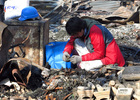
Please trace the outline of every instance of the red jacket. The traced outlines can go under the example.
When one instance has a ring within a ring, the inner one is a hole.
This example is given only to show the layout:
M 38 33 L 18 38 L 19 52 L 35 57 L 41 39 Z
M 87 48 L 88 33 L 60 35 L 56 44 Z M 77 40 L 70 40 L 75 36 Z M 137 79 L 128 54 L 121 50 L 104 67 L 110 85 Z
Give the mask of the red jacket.
M 86 33 L 84 41 L 90 53 L 83 55 L 82 56 L 82 61 L 83 61 L 99 60 L 100 59 L 104 65 L 113 64 L 117 63 L 119 67 L 120 66 L 124 66 L 125 62 L 124 58 L 116 42 L 111 34 L 104 26 L 100 25 L 94 25 L 90 28 L 89 32 Z M 67 51 L 70 55 L 74 47 L 73 43 L 74 43 L 75 38 L 72 36 L 71 35 L 70 39 L 65 47 L 64 51 L 63 52 Z

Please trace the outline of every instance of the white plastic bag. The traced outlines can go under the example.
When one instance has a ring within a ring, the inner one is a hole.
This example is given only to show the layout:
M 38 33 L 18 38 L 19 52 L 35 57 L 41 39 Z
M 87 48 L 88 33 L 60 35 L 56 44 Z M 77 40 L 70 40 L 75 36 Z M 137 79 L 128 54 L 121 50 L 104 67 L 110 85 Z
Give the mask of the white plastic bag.
M 10 19 L 15 17 L 19 17 L 21 14 L 22 9 L 28 6 L 29 6 L 29 0 L 7 0 L 6 2 L 5 0 L 4 7 L 4 12 L 5 10 L 4 16 L 5 20 Z

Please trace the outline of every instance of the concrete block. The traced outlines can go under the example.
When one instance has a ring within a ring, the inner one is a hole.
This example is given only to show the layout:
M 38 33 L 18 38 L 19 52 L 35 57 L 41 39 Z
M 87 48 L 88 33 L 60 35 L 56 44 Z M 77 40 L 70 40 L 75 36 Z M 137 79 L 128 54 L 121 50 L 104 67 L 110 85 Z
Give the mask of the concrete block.
M 131 100 L 132 95 L 133 91 L 133 88 L 118 88 L 116 95 L 117 100 Z

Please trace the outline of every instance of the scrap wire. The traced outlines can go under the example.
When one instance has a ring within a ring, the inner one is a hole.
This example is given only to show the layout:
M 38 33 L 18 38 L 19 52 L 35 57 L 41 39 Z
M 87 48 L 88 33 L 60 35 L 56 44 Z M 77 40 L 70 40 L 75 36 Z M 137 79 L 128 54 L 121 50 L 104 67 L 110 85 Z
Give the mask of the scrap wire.
M 55 90 L 65 89 L 63 87 L 56 87 Z
M 84 2 L 80 4 L 78 4 L 77 8 L 76 6 L 74 11 L 76 12 L 80 6 L 90 3 L 92 2 L 90 1 L 86 1 L 88 2 Z
M 62 99 L 65 100 L 72 94 L 74 93 L 71 93 L 67 95 Z
M 62 6 L 60 5 L 57 6 L 51 11 L 42 17 L 43 19 L 50 15 L 52 13 L 57 9 Z
M 26 84 L 23 80 L 20 74 L 20 72 L 18 68 L 14 68 L 12 69 L 11 65 L 12 65 L 12 61 L 8 61 L 6 64 L 4 64 L 4 66 L 1 68 L 1 70 L 0 70 L 0 76 L 4 70 L 7 64 L 10 63 L 10 65 L 8 66 L 9 69 L 11 67 L 12 70 L 12 75 L 14 77 L 15 81 L 17 81 L 17 83 L 26 87 L 27 87 Z M 15 77 L 15 74 L 17 74 L 21 80 L 22 82 L 18 82 L 17 78 Z M 11 62 L 11 63 L 10 63 Z M 23 82 L 23 83 L 22 83 Z
M 30 30 L 25 40 L 21 42 L 23 43 L 21 44 L 23 44 L 28 40 L 31 33 L 31 30 Z
M 47 91 L 46 89 L 44 94 L 45 96 L 48 92 L 48 89 Z
M 67 0 L 62 3 L 58 5 L 52 10 L 48 13 L 42 17 L 43 19 L 47 17 L 56 10 L 61 7 L 63 9 L 57 13 L 56 16 L 50 18 L 51 20 L 58 17 L 60 14 L 61 16 L 59 17 L 62 17 L 68 13 L 73 14 L 71 15 L 76 15 L 74 13 L 77 11 L 80 6 L 90 3 L 91 1 L 84 2 L 78 3 L 78 5 L 74 8 L 75 10 L 74 9 L 72 13 L 72 6 L 73 0 L 69 0 L 67 1 Z M 68 7 L 65 9 L 64 5 Z M 64 13 L 63 10 L 67 12 Z
M 53 78 L 51 78 L 49 82 L 51 83 L 53 80 L 60 77 L 60 75 L 58 75 L 54 76 Z
M 29 65 L 29 69 L 30 69 L 28 74 L 27 77 L 27 85 L 29 81 L 30 76 L 31 78 L 31 73 L 32 63 L 30 60 L 31 65 Z
M 12 72 L 12 74 L 17 83 L 26 87 L 27 87 L 25 82 L 23 80 L 18 69 L 13 69 Z M 15 74 L 17 74 L 22 81 L 23 82 L 19 82 L 16 77 Z
M 138 49 L 134 55 L 134 58 L 140 51 L 140 49 Z

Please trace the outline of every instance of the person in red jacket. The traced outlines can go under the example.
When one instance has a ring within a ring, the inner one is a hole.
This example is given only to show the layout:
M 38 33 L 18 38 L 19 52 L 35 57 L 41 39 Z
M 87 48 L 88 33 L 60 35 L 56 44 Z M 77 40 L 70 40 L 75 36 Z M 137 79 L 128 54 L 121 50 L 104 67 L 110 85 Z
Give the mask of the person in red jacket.
M 107 28 L 101 25 L 98 21 L 91 19 L 84 19 L 77 17 L 73 17 L 69 19 L 65 26 L 67 33 L 71 36 L 70 39 L 66 45 L 63 52 L 63 61 L 69 61 L 73 63 L 74 64 L 76 64 L 83 69 L 88 70 L 97 69 L 95 68 L 100 68 L 104 65 L 113 64 L 117 64 L 121 67 L 124 66 L 125 62 L 124 58 L 115 40 L 112 35 Z M 76 49 L 78 55 L 73 55 L 71 58 L 70 55 L 72 53 L 73 49 Z

